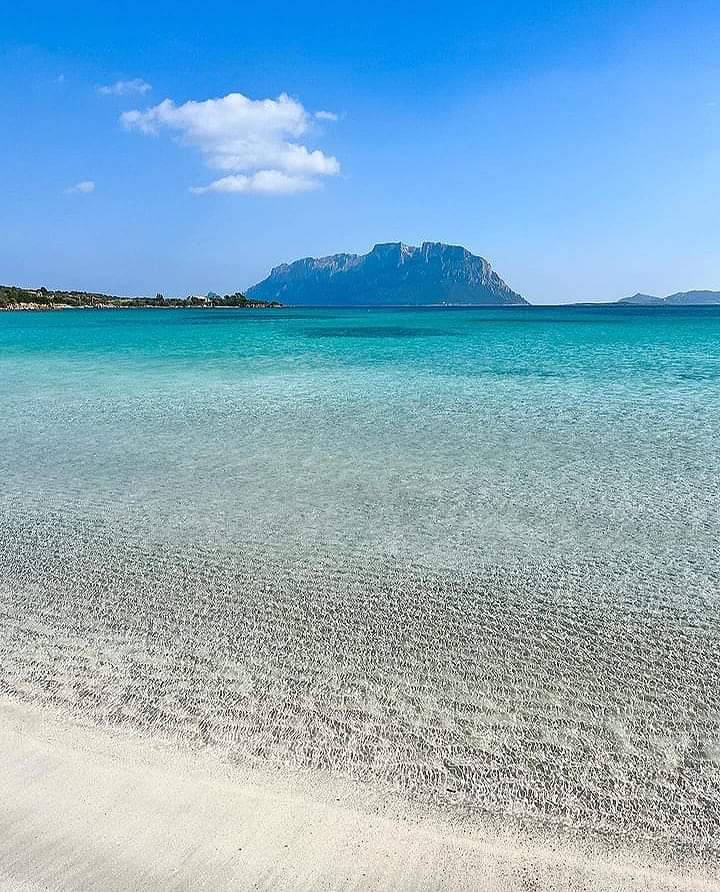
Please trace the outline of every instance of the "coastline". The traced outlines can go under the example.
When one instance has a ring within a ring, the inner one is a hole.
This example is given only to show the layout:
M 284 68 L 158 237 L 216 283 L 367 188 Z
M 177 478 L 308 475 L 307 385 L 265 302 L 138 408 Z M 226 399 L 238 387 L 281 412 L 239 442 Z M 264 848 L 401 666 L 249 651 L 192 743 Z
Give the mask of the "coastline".
M 213 292 L 203 295 L 189 295 L 185 298 L 170 297 L 166 298 L 159 291 L 154 298 L 146 297 L 123 297 L 96 292 L 55 290 L 45 288 L 31 289 L 0 285 L 0 311 L 20 311 L 86 309 L 136 309 L 140 308 L 167 309 L 211 308 L 269 309 L 282 307 L 279 301 L 252 300 L 241 292 L 221 296 Z
M 69 310 L 142 310 L 146 309 L 151 310 L 198 309 L 208 310 L 223 309 L 242 310 L 251 309 L 278 309 L 282 306 L 267 306 L 251 305 L 243 306 L 199 305 L 180 306 L 174 305 L 160 305 L 154 306 L 149 304 L 139 305 L 119 305 L 109 304 L 76 306 L 67 304 L 47 305 L 24 304 L 12 306 L 0 307 L 0 312 L 49 312 Z
M 284 776 L 239 768 L 219 759 L 211 749 L 193 750 L 124 730 L 102 728 L 69 720 L 55 711 L 4 698 L 0 702 L 0 779 L 3 789 L 0 812 L 0 890 L 183 888 L 231 889 L 324 889 L 501 890 L 523 888 L 606 890 L 710 890 L 716 887 L 708 870 L 673 864 L 651 856 L 613 850 L 485 825 L 453 824 L 431 810 L 326 775 L 298 772 Z

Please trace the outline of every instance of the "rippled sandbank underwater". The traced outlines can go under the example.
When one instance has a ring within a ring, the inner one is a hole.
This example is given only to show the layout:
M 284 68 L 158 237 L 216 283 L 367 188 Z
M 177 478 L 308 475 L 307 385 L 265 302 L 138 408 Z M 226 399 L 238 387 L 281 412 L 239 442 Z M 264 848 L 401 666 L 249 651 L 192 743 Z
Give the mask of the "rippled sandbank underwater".
M 679 860 L 717 865 L 720 850 L 720 308 L 526 307 L 500 309 L 72 311 L 1 316 L 0 693 L 111 728 L 122 726 L 212 749 L 230 762 L 289 771 L 318 768 L 434 806 L 461 822 L 479 815 L 660 850 Z

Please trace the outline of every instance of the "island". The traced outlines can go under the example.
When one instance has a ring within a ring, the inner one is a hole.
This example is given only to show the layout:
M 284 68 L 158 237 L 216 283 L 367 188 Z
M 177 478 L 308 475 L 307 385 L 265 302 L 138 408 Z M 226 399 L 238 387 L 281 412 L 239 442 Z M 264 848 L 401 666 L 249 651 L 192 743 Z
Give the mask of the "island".
M 342 253 L 320 258 L 309 257 L 274 267 L 267 278 L 247 290 L 252 299 L 279 300 L 289 304 L 316 306 L 526 306 L 528 302 L 505 283 L 485 258 L 473 254 L 464 247 L 437 242 L 424 242 L 420 247 L 395 242 L 376 245 L 364 255 Z
M 693 290 L 685 292 L 678 292 L 662 297 L 654 295 L 639 293 L 616 301 L 616 305 L 631 306 L 654 306 L 658 307 L 665 306 L 710 306 L 720 304 L 720 291 L 702 290 Z

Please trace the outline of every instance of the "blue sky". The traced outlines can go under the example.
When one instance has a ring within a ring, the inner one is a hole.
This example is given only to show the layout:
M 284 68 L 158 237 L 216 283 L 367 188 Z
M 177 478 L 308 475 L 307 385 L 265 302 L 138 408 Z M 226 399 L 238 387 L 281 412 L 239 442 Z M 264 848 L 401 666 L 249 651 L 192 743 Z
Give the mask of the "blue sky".
M 366 252 L 374 242 L 440 240 L 464 245 L 487 258 L 510 285 L 536 303 L 615 298 L 640 290 L 660 294 L 692 288 L 720 288 L 720 4 L 713 2 L 540 2 L 336 4 L 132 2 L 21 3 L 0 12 L 1 190 L 6 222 L 0 246 L 0 282 L 131 294 L 221 292 L 246 288 L 282 261 L 343 251 Z

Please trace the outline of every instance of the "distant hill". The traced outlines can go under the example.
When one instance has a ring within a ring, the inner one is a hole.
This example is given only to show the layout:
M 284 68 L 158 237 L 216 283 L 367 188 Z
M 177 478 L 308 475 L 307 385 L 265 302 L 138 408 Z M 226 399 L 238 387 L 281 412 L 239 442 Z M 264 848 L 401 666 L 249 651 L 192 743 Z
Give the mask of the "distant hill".
M 661 297 L 639 293 L 619 300 L 614 303 L 618 304 L 641 306 L 683 306 L 720 305 L 720 291 L 696 290 L 692 291 L 675 293 L 665 297 Z
M 267 278 L 249 289 L 246 294 L 255 299 L 272 300 L 299 305 L 327 305 L 338 306 L 371 305 L 526 305 L 527 301 L 504 282 L 484 258 L 474 255 L 463 247 L 425 241 L 420 247 L 396 243 L 377 244 L 368 254 L 338 254 L 321 258 L 307 258 L 275 267 Z
M 665 302 L 664 298 L 652 295 L 641 293 L 637 293 L 633 295 L 613 302 L 619 304 L 633 305 L 648 306 L 664 304 Z

